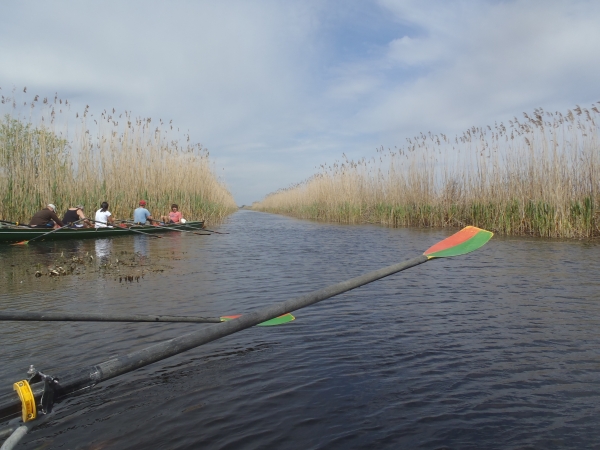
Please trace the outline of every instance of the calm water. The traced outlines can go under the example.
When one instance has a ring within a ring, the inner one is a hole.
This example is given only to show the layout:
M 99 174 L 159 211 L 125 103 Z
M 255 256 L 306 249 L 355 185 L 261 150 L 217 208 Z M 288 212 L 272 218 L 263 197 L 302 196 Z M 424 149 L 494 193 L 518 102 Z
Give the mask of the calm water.
M 19 448 L 70 449 L 207 448 L 211 449 L 484 448 L 600 448 L 600 244 L 494 237 L 485 247 L 467 256 L 430 262 L 294 313 L 298 320 L 284 326 L 247 330 L 102 384 L 87 393 L 58 404 L 53 420 L 29 434 Z M 450 234 L 449 230 L 413 230 L 321 224 L 241 210 L 218 229 L 231 234 L 204 237 L 172 233 L 167 238 L 152 240 L 136 236 L 96 242 L 30 244 L 27 248 L 1 246 L 0 309 L 128 313 L 217 315 L 239 313 L 293 297 L 421 254 L 426 248 Z M 86 366 L 207 325 L 179 324 L 84 324 L 51 322 L 46 324 L 1 323 L 0 380 L 7 386 L 24 377 L 29 364 L 56 376 L 69 369 Z M 56 259 L 62 253 L 92 254 L 107 261 L 134 252 L 144 256 L 145 264 L 160 263 L 164 272 L 146 271 L 139 283 L 120 283 L 116 276 L 81 275 L 52 280 L 34 277 L 24 269 Z

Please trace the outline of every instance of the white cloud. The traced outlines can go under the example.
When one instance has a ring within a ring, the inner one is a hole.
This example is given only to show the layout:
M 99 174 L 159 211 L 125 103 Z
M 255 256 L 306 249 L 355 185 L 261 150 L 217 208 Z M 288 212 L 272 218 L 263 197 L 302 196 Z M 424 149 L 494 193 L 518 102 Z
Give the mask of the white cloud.
M 367 129 L 377 129 L 383 134 L 404 134 L 421 126 L 421 130 L 457 131 L 462 127 L 481 124 L 539 106 L 562 108 L 571 106 L 577 102 L 594 99 L 600 86 L 595 75 L 600 67 L 600 50 L 593 44 L 600 41 L 600 30 L 596 25 L 600 15 L 599 7 L 586 1 L 583 8 L 570 2 L 453 2 L 424 2 L 414 3 L 385 1 L 385 5 L 396 14 L 398 20 L 411 21 L 416 27 L 418 37 L 405 36 L 391 42 L 389 52 L 377 67 L 389 67 L 387 74 L 389 80 L 379 102 L 361 111 L 360 120 Z M 423 70 L 405 74 L 406 66 L 418 66 Z
M 437 40 L 427 39 L 412 38 L 408 36 L 403 36 L 402 38 L 396 39 L 391 42 L 388 56 L 391 62 L 413 66 L 425 65 L 434 63 L 438 64 L 451 56 L 451 53 L 444 47 L 443 43 Z
M 472 125 L 482 125 L 540 107 L 557 110 L 600 100 L 600 49 L 600 4 L 592 1 L 515 0 L 511 1 L 344 1 L 284 2 L 280 1 L 164 2 L 132 1 L 32 3 L 13 0 L 3 3 L 4 22 L 0 32 L 0 86 L 4 91 L 28 85 L 29 92 L 69 98 L 75 111 L 88 104 L 97 112 L 110 107 L 132 111 L 133 115 L 169 119 L 211 150 L 211 155 L 239 202 L 248 204 L 269 192 L 309 177 L 320 164 L 338 159 L 343 154 L 369 157 L 376 146 L 393 146 L 421 131 L 455 132 Z

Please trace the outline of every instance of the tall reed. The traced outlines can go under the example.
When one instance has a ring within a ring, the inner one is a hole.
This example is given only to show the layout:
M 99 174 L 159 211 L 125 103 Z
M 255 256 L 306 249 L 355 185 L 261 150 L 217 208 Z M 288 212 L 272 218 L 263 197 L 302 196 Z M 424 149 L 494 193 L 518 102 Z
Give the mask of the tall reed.
M 86 205 L 85 213 L 91 217 L 102 201 L 107 201 L 114 216 L 118 218 L 130 218 L 140 199 L 148 200 L 148 208 L 155 217 L 168 213 L 171 203 L 178 203 L 185 218 L 218 222 L 237 208 L 234 199 L 222 181 L 218 179 L 209 159 L 209 152 L 198 144 L 191 144 L 189 136 L 184 136 L 184 142 L 171 136 L 180 134 L 173 125 L 159 120 L 156 124 L 149 118 L 134 118 L 130 112 L 103 111 L 98 118 L 89 112 L 89 107 L 72 117 L 68 100 L 35 97 L 27 102 L 18 101 L 14 91 L 8 96 L 2 96 L 2 106 L 6 111 L 0 122 L 0 218 L 26 223 L 34 212 L 52 202 L 58 207 L 59 216 L 69 207 L 79 204 Z
M 352 161 L 346 157 L 330 166 L 322 165 L 320 171 L 308 180 L 268 195 L 264 200 L 253 205 L 253 209 L 314 219 L 350 223 L 379 223 L 391 226 L 454 227 L 468 224 L 483 227 L 505 235 L 530 235 L 548 237 L 590 238 L 600 236 L 600 153 L 597 104 L 587 109 L 578 106 L 565 114 L 545 112 L 540 108 L 522 118 L 486 127 L 473 127 L 453 139 L 443 134 L 422 133 L 399 148 L 377 150 L 377 155 L 369 160 Z

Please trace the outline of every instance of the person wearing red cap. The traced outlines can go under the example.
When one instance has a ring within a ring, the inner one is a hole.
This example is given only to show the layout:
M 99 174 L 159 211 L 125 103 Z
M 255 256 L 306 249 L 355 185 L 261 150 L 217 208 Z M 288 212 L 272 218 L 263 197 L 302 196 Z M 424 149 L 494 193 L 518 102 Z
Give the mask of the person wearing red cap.
M 146 200 L 140 200 L 139 207 L 134 210 L 134 217 L 133 221 L 137 224 L 145 225 L 147 221 L 152 220 L 151 212 L 145 208 L 146 204 Z

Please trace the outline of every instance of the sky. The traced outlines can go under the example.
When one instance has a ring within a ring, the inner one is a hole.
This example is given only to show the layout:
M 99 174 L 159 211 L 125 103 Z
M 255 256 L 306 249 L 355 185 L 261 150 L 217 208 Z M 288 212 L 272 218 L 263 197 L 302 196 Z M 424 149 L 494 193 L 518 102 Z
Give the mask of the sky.
M 240 207 L 262 199 L 267 194 L 307 179 L 322 165 L 341 159 L 343 154 L 355 159 L 374 156 L 376 148 L 400 146 L 420 132 L 460 134 L 468 127 L 491 125 L 539 108 L 564 112 L 578 104 L 587 107 L 600 100 L 600 3 L 596 0 L 328 0 L 110 1 L 59 1 L 3 0 L 0 35 L 0 94 L 27 87 L 28 93 L 69 99 L 73 110 L 82 111 L 86 104 L 98 114 L 105 109 L 128 110 L 136 117 L 170 120 L 208 150 L 217 175 L 224 181 Z

